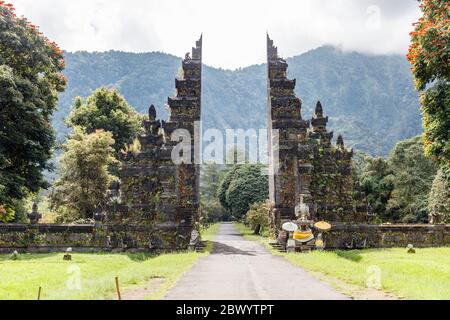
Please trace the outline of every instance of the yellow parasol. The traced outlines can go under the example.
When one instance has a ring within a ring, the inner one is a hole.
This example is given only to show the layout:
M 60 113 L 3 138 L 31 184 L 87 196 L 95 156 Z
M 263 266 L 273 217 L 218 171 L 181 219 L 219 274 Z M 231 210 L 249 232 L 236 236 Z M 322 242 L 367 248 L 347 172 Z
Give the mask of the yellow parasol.
M 325 232 L 331 230 L 331 224 L 328 223 L 324 221 L 321 221 L 314 224 L 314 227 L 320 231 Z

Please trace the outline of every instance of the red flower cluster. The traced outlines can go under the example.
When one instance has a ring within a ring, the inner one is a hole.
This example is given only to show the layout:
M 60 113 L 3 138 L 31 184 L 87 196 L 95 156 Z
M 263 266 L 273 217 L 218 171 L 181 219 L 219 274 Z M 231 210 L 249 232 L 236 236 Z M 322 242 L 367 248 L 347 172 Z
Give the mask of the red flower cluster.
M 17 17 L 15 13 L 14 14 L 15 9 L 12 4 L 6 3 L 4 2 L 6 1 L 0 1 L 0 9 L 6 9 L 0 11 L 1 14 L 6 15 L 6 14 L 10 15 L 15 18 Z
M 23 17 L 19 17 L 14 13 L 15 9 L 13 5 L 5 2 L 5 1 L 0 0 L 0 14 L 7 15 L 12 17 L 18 21 L 23 22 L 36 33 L 39 37 L 45 41 L 47 45 L 51 48 L 55 56 L 58 60 L 58 67 L 63 68 L 65 64 L 63 57 L 64 51 L 60 49 L 56 42 L 52 41 L 43 35 L 39 30 L 39 26 L 36 25 L 27 20 L 27 18 Z
M 449 51 L 448 44 L 448 39 L 450 36 L 450 4 L 448 1 L 434 0 L 423 0 L 420 5 L 423 15 L 414 25 L 416 29 L 410 33 L 411 39 L 411 44 L 408 51 L 407 57 L 411 64 L 413 73 L 417 74 L 419 65 L 439 65 L 444 66 L 450 62 L 450 58 L 445 54 Z
M 411 40 L 411 44 L 408 51 L 407 58 L 411 64 L 411 69 L 413 73 L 416 84 L 417 90 L 425 90 L 427 84 L 450 72 L 450 2 L 447 0 L 421 0 L 420 6 L 423 15 L 417 22 L 412 25 L 416 28 L 410 34 Z M 434 151 L 437 140 L 426 124 L 423 138 L 425 149 L 427 154 L 434 155 L 433 161 L 443 161 L 442 157 Z M 424 121 L 427 122 L 427 116 L 430 112 L 424 110 Z M 421 101 L 424 97 L 424 93 L 421 93 Z

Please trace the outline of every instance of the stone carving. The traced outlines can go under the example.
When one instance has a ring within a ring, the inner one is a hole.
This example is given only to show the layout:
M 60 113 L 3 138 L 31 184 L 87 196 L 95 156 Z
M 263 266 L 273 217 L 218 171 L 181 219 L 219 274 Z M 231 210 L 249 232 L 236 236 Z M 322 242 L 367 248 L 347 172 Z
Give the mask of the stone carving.
M 34 202 L 32 206 L 32 212 L 27 215 L 29 220 L 31 224 L 37 224 L 42 217 L 42 216 L 38 211 L 38 206 L 36 202 Z
M 156 119 L 156 107 L 155 109 L 154 105 L 151 105 L 149 109 L 149 113 L 148 111 L 149 117 L 149 121 L 155 121 Z
M 191 235 L 189 245 L 189 249 L 190 251 L 194 251 L 196 247 L 200 244 L 201 239 L 200 234 L 197 230 L 193 230 L 191 233 Z
M 430 212 L 428 215 L 429 220 L 429 224 L 440 224 L 444 223 L 444 215 L 442 214 L 437 214 L 433 212 Z

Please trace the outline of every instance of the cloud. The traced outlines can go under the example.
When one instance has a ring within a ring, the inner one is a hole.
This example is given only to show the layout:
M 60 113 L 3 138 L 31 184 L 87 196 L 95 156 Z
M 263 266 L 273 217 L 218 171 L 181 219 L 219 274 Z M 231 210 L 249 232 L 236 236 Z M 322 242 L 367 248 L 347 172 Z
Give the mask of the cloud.
M 41 27 L 42 31 L 68 51 L 86 50 L 91 51 L 119 50 L 139 52 L 148 51 L 162 51 L 181 56 L 189 50 L 202 31 L 204 35 L 204 62 L 217 67 L 230 68 L 241 67 L 265 61 L 265 32 L 268 31 L 280 49 L 281 54 L 286 57 L 292 56 L 324 44 L 332 44 L 346 50 L 354 50 L 368 53 L 381 54 L 392 53 L 405 54 L 408 46 L 411 24 L 418 19 L 420 13 L 417 0 L 394 1 L 390 0 L 234 0 L 221 1 L 201 0 L 135 0 L 131 1 L 115 0 L 15 0 L 14 4 L 18 13 L 26 16 Z

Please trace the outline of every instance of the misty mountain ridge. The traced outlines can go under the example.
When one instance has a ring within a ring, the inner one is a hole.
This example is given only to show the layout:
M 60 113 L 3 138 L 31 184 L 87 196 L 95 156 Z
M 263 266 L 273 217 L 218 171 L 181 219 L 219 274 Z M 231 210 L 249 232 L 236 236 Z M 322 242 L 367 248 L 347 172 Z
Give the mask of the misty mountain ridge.
M 316 101 L 321 100 L 326 115 L 330 117 L 329 130 L 335 131 L 335 136 L 342 134 L 347 145 L 373 155 L 386 155 L 398 141 L 422 133 L 421 118 L 417 93 L 414 88 L 408 62 L 402 55 L 371 55 L 354 52 L 345 52 L 330 46 L 324 46 L 285 60 L 289 63 L 288 76 L 297 79 L 296 94 L 303 100 L 302 115 L 305 120 L 311 118 Z M 143 53 L 131 53 L 115 51 L 91 53 L 85 52 L 66 53 L 66 66 L 65 75 L 70 79 L 66 91 L 60 95 L 59 108 L 54 117 L 54 123 L 60 139 L 69 131 L 62 121 L 70 111 L 73 100 L 76 96 L 88 97 L 99 86 L 115 86 L 138 112 L 146 113 L 149 105 L 155 104 L 160 119 L 167 119 L 167 110 L 165 106 L 168 97 L 175 94 L 174 80 L 181 63 L 181 58 L 161 52 Z M 266 63 L 233 70 L 225 70 L 204 65 L 202 84 L 202 112 L 203 128 L 259 129 L 267 126 L 267 77 Z

